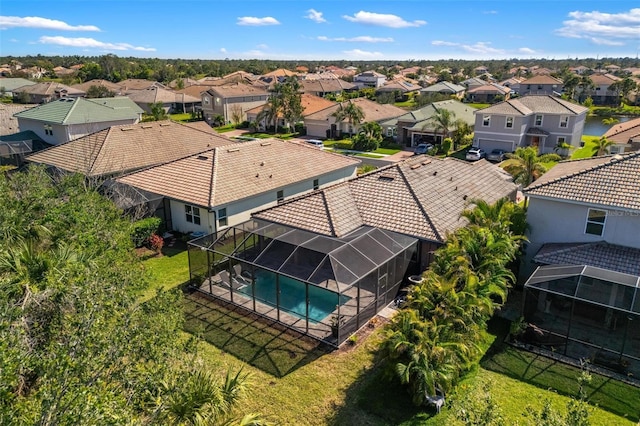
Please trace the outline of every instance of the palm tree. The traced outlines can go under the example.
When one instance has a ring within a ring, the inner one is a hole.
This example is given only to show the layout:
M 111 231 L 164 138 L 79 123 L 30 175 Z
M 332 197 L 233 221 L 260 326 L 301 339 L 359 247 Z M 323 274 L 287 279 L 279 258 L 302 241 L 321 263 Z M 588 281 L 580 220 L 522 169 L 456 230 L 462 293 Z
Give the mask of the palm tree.
M 588 98 L 590 97 L 591 93 L 596 87 L 590 76 L 591 75 L 583 75 L 580 80 L 580 82 L 578 85 L 581 89 L 581 97 L 584 103 L 587 97 Z
M 442 140 L 447 137 L 449 133 L 454 126 L 455 122 L 455 113 L 449 110 L 445 109 L 438 109 L 435 114 L 431 117 L 423 127 L 424 129 L 432 125 L 436 134 L 439 132 L 442 134 Z
M 558 161 L 562 158 L 556 154 L 546 154 L 539 156 L 536 147 L 528 146 L 530 147 L 520 147 L 512 154 L 508 154 L 508 158 L 503 164 L 503 168 L 514 177 L 514 181 L 525 187 L 529 185 L 547 171 L 546 167 L 541 163 L 552 161 Z
M 615 145 L 615 141 L 609 140 L 604 136 L 601 137 L 601 138 L 596 141 L 594 146 L 593 149 L 593 154 L 596 156 L 601 156 L 609 153 L 609 150 L 610 146 Z
M 459 147 L 465 140 L 465 138 L 473 133 L 473 127 L 465 121 L 461 119 L 457 119 L 454 123 L 453 138 L 453 150 L 456 151 Z
M 358 105 L 349 100 L 349 101 L 340 104 L 339 108 L 333 115 L 338 123 L 346 119 L 349 124 L 349 134 L 351 138 L 353 134 L 353 128 L 358 125 L 364 120 L 365 116 L 363 109 Z

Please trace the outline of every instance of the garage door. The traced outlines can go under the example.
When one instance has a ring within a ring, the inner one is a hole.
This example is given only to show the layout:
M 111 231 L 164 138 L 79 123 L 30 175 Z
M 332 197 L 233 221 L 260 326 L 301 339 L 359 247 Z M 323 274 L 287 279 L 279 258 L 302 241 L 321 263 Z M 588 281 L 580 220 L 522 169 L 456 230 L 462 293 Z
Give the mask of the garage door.
M 483 149 L 487 152 L 490 152 L 495 149 L 502 149 L 508 152 L 514 152 L 513 142 L 509 141 L 498 141 L 487 139 L 479 139 L 479 147 Z

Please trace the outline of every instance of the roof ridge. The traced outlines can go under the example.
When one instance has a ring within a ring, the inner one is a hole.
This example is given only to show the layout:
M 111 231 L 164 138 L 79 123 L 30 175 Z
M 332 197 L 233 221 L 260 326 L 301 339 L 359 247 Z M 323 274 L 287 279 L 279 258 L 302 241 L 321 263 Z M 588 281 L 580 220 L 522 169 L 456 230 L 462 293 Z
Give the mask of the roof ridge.
M 79 102 L 81 102 L 79 100 L 83 98 L 75 98 L 77 99 L 73 100 L 71 107 L 67 110 L 67 112 L 61 122 L 63 125 L 66 124 L 66 120 L 69 118 Z M 53 102 L 61 102 L 59 101 L 63 99 L 60 99 L 55 101 Z
M 213 206 L 214 198 L 214 190 L 217 183 L 217 176 L 219 153 L 218 148 L 214 148 L 212 153 L 211 176 L 209 186 L 208 203 L 207 207 L 210 208 Z
M 334 223 L 332 215 L 332 209 L 329 208 L 329 204 L 326 195 L 326 193 L 323 189 L 320 194 L 322 198 L 325 209 L 326 215 L 328 219 L 331 234 L 335 236 L 337 236 L 337 234 Z
M 437 239 L 444 242 L 441 232 L 437 228 L 420 200 L 417 196 L 412 186 L 409 182 L 400 165 L 404 163 L 399 163 L 393 166 L 396 166 L 400 175 L 405 183 L 412 197 L 415 201 L 422 213 L 432 229 Z
M 107 140 L 112 128 L 110 126 L 109 128 L 101 130 L 97 132 L 95 132 L 89 135 L 86 135 L 89 137 L 93 135 L 97 135 L 98 133 L 105 132 L 105 137 L 103 137 L 99 144 L 99 148 L 97 149 L 96 153 L 93 157 L 89 166 L 88 169 L 89 172 L 92 172 L 97 160 L 105 145 L 106 140 Z M 72 141 L 67 142 L 68 143 Z

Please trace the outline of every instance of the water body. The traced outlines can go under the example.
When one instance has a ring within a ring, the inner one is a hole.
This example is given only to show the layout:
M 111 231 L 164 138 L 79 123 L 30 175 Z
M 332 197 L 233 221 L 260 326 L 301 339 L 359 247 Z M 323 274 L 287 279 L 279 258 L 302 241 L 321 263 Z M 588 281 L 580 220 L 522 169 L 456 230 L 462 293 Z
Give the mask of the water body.
M 604 117 L 596 116 L 587 116 L 585 122 L 583 133 L 583 135 L 597 136 L 601 136 L 609 130 L 613 125 L 608 125 L 601 123 Z M 636 117 L 620 116 L 612 116 L 618 119 L 620 123 L 628 121 Z

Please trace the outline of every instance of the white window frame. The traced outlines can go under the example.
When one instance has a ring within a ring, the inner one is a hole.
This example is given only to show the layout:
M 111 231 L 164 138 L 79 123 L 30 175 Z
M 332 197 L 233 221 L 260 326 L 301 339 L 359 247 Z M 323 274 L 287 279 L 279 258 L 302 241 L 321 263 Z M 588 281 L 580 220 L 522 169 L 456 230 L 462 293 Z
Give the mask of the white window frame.
M 482 126 L 485 127 L 489 127 L 491 123 L 491 115 L 483 115 L 483 121 Z
M 200 208 L 192 205 L 185 204 L 185 218 L 188 223 L 192 223 L 196 225 L 200 225 L 201 223 Z
M 314 179 L 313 182 L 313 188 L 314 190 L 318 190 L 319 188 L 319 179 Z
M 510 129 L 514 127 L 514 117 L 510 116 L 507 116 L 505 120 L 505 128 L 509 128 Z
M 391 127 L 387 127 L 386 131 L 386 135 L 387 137 L 391 137 L 393 134 L 393 128 Z
M 204 103 L 205 105 L 209 105 L 210 101 L 209 97 L 208 96 L 204 96 L 206 97 L 203 97 Z
M 228 222 L 227 209 L 225 208 L 220 208 L 222 209 L 218 209 L 217 213 L 218 223 L 218 227 L 228 226 Z
M 559 127 L 562 128 L 568 128 L 569 116 L 564 115 L 560 117 L 560 122 Z
M 589 208 L 588 210 L 585 227 L 585 234 L 593 235 L 598 236 L 603 236 L 605 228 L 607 215 L 607 210 Z M 593 212 L 604 213 L 604 219 L 600 222 L 591 218 L 591 213 Z M 589 232 L 589 225 L 601 227 L 600 229 L 600 233 L 593 232 Z
M 610 154 L 619 154 L 623 152 L 624 150 L 623 146 L 622 145 L 614 144 L 609 147 L 609 150 Z
M 541 114 L 536 114 L 534 118 L 534 126 L 542 126 L 543 122 L 543 115 Z
M 45 135 L 53 135 L 53 130 L 51 125 L 50 124 L 46 124 L 44 125 Z

